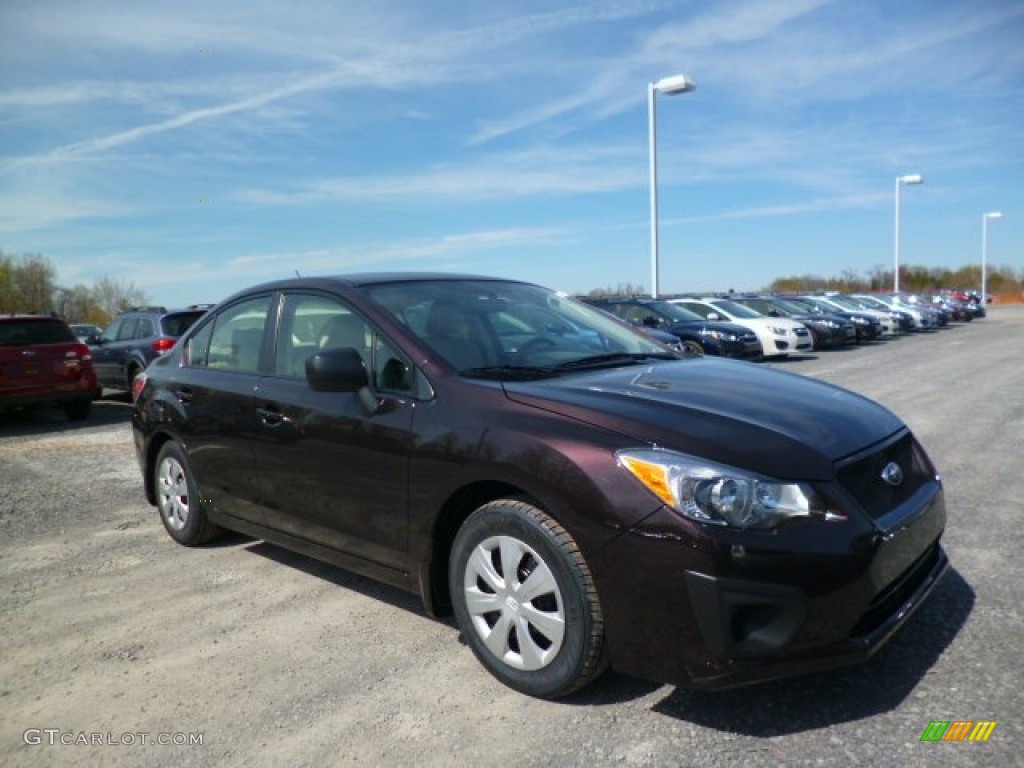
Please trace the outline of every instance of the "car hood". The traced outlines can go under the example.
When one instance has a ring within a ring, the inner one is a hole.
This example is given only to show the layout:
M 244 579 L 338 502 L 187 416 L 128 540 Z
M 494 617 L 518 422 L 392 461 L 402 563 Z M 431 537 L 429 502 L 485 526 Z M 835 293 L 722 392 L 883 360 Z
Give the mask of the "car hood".
M 858 394 L 806 377 L 748 363 L 705 357 L 667 363 L 631 366 L 568 375 L 554 379 L 504 383 L 506 394 L 511 400 L 620 433 L 639 444 L 657 445 L 783 479 L 824 480 L 833 477 L 835 462 L 880 441 L 906 427 L 886 408 Z

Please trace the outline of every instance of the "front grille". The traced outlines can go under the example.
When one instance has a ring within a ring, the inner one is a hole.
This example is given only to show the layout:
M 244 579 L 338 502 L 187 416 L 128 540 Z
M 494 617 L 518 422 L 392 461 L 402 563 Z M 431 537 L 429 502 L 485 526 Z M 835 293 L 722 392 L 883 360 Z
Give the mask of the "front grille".
M 839 468 L 838 479 L 843 488 L 850 493 L 872 518 L 879 518 L 910 498 L 918 489 L 934 478 L 927 460 L 911 434 L 907 433 L 899 439 L 887 445 L 877 452 Z M 882 479 L 883 470 L 891 463 L 896 463 L 902 472 L 902 481 L 895 486 Z
M 741 335 L 739 338 L 744 344 L 752 344 L 757 342 L 757 335 L 752 332 Z
M 808 329 L 804 328 L 794 329 L 795 335 L 799 337 L 805 337 L 809 335 Z

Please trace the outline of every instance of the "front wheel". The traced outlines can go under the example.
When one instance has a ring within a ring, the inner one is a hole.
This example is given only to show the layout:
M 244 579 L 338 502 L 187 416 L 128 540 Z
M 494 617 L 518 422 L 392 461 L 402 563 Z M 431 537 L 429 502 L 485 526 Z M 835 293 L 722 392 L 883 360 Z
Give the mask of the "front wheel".
M 506 685 L 531 696 L 552 699 L 572 693 L 598 677 L 606 665 L 603 620 L 597 593 L 589 569 L 573 539 L 555 520 L 529 503 L 504 498 L 482 506 L 467 519 L 455 538 L 449 570 L 449 582 L 456 620 L 463 637 L 488 671 Z
M 179 543 L 188 546 L 200 545 L 212 539 L 219 533 L 220 529 L 208 519 L 186 458 L 182 449 L 175 442 L 167 442 L 159 452 L 154 470 L 154 484 L 158 509 L 164 526 L 170 536 Z
M 703 346 L 698 342 L 692 339 L 681 339 L 681 344 L 684 357 L 690 358 L 703 356 L 705 353 Z

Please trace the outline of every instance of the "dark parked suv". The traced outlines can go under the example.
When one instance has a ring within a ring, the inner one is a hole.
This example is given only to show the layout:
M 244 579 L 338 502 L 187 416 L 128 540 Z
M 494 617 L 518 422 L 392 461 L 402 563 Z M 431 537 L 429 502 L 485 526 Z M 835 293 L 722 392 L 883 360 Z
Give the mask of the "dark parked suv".
M 493 676 L 519 691 L 542 697 L 560 697 L 586 684 L 606 669 L 685 686 L 720 688 L 853 662 L 873 654 L 932 590 L 948 565 L 939 541 L 947 518 L 941 482 L 923 448 L 896 415 L 860 395 L 796 374 L 705 355 L 683 359 L 592 307 L 532 284 L 481 277 L 445 275 L 365 275 L 291 279 L 243 290 L 216 307 L 134 380 L 133 435 L 146 493 L 172 539 L 190 547 L 208 541 L 223 528 L 238 530 L 417 593 L 431 616 L 452 611 L 466 644 Z
M 195 305 L 179 310 L 168 310 L 163 307 L 135 307 L 116 317 L 100 336 L 90 340 L 97 375 L 101 386 L 109 389 L 130 390 L 132 381 L 152 360 L 170 350 L 182 334 L 199 318 L 204 314 L 210 305 Z
M 88 418 L 93 400 L 97 394 L 97 383 L 89 348 L 78 340 L 65 322 L 59 318 L 41 315 L 16 315 L 0 315 L 0 411 L 31 406 L 55 405 L 63 409 L 70 420 L 76 421 Z

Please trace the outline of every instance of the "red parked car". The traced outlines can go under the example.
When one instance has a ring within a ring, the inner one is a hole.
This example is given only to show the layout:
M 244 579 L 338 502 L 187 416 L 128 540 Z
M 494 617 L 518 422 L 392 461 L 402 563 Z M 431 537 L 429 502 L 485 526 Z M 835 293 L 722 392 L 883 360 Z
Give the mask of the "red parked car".
M 46 405 L 61 407 L 72 421 L 86 419 L 98 391 L 97 381 L 89 348 L 78 340 L 67 324 L 59 318 L 42 315 L 10 315 L 0 315 L 0 411 L 23 407 Z

